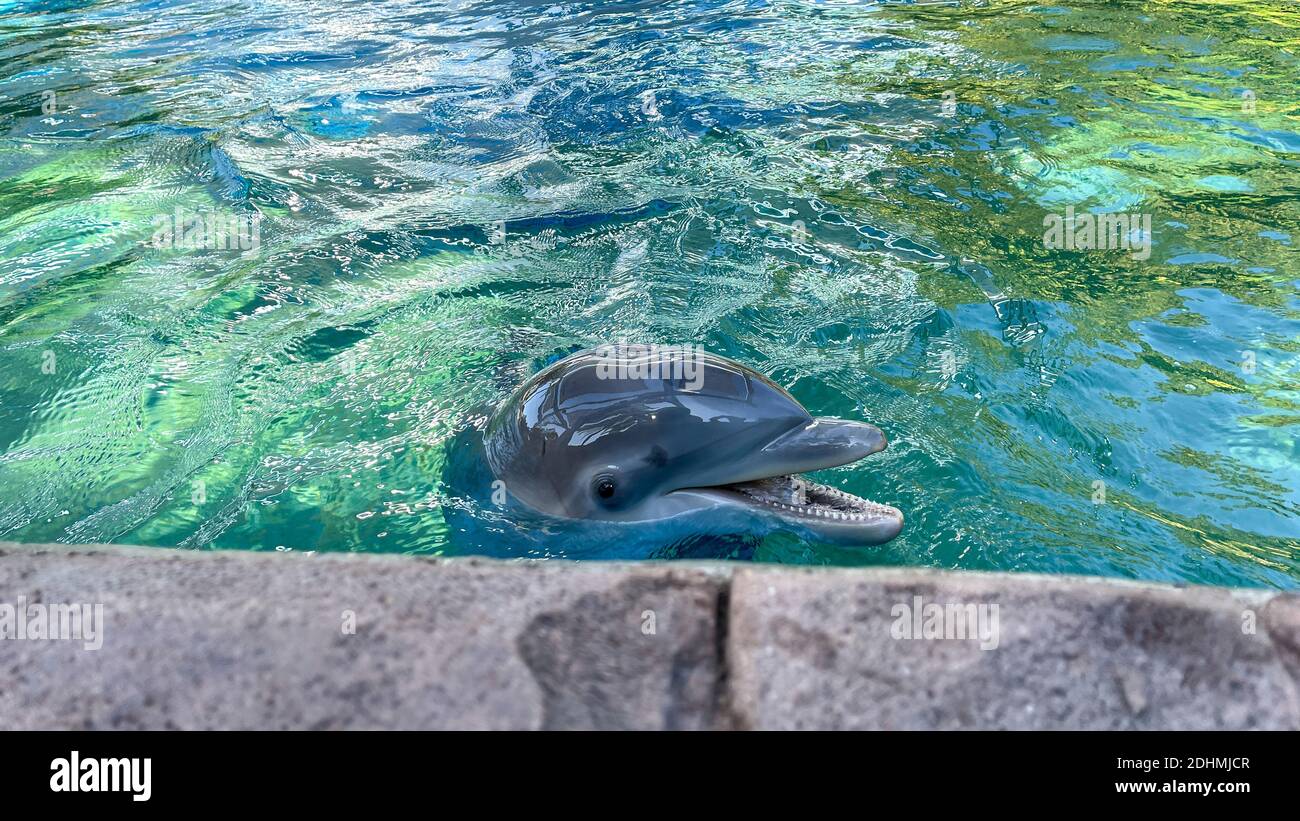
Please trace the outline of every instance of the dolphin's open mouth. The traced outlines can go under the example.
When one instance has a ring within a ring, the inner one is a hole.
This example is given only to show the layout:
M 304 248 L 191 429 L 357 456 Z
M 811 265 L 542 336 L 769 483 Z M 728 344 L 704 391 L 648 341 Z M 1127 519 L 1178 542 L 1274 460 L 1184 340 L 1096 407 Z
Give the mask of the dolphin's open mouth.
M 811 480 L 798 474 L 850 463 L 885 449 L 887 443 L 880 429 L 864 423 L 815 418 L 810 424 L 789 432 L 763 448 L 752 463 L 734 468 L 748 475 L 687 491 L 776 516 L 786 526 L 825 541 L 849 544 L 879 544 L 894 538 L 903 526 L 903 513 L 896 508 L 869 500 Z
M 827 541 L 863 544 L 877 544 L 890 540 L 902 529 L 903 515 L 900 510 L 840 490 L 796 474 L 788 474 L 757 480 L 699 489 L 726 498 L 731 502 L 759 509 L 774 515 L 785 523 Z
M 757 504 L 769 507 L 781 514 L 809 518 L 826 518 L 853 522 L 864 521 L 871 517 L 901 515 L 898 510 L 796 475 L 785 475 L 767 479 L 730 485 L 720 489 L 741 493 Z

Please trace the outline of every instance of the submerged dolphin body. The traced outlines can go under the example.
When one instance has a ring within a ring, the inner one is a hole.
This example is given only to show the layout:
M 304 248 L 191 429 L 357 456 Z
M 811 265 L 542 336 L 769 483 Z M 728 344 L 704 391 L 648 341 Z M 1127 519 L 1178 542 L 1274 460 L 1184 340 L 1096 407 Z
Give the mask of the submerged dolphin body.
M 861 422 L 812 417 L 795 399 L 768 379 L 741 364 L 694 349 L 683 352 L 612 346 L 573 354 L 533 376 L 496 409 L 486 423 L 481 450 L 495 487 L 508 495 L 511 505 L 543 522 L 597 524 L 605 539 L 641 534 L 649 524 L 676 538 L 692 533 L 760 534 L 782 528 L 819 541 L 860 545 L 880 544 L 897 536 L 904 521 L 900 511 L 805 479 L 796 474 L 844 465 L 885 449 L 887 440 L 878 428 Z

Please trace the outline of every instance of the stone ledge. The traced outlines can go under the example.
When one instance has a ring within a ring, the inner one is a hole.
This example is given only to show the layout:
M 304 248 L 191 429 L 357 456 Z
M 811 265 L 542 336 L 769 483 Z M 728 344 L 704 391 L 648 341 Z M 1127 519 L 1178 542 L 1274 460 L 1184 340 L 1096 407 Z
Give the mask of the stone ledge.
M 1265 591 L 1170 587 L 1084 578 L 947 572 L 919 569 L 809 569 L 705 562 L 647 563 L 512 562 L 363 555 L 304 555 L 0 543 L 0 603 L 103 603 L 106 626 L 101 650 L 66 641 L 0 641 L 0 729 L 95 728 L 1080 728 L 1300 728 L 1300 596 Z M 916 603 L 997 605 L 998 641 L 894 638 L 895 608 Z M 355 614 L 355 634 L 343 630 L 348 611 Z
M 751 726 L 768 728 L 1011 729 L 1278 729 L 1300 727 L 1295 666 L 1300 610 L 1294 597 L 1205 587 L 1173 588 L 1077 578 L 894 571 L 812 573 L 738 569 L 732 582 L 729 642 L 729 693 L 733 710 Z M 997 606 L 997 642 L 974 639 L 925 640 L 891 634 L 898 616 L 952 603 Z
M 615 571 L 541 562 L 435 561 L 398 557 L 189 552 L 142 548 L 59 548 L 0 545 L 0 604 L 25 594 L 28 601 L 103 603 L 106 624 L 102 649 L 86 650 L 80 642 L 1 641 L 0 668 L 9 685 L 0 688 L 0 729 L 55 728 L 119 729 L 170 728 L 700 728 L 712 726 L 718 679 L 717 603 L 723 578 L 700 568 L 655 566 L 623 567 Z M 643 634 L 641 613 L 653 610 L 655 633 Z M 345 610 L 356 614 L 356 634 L 344 633 Z

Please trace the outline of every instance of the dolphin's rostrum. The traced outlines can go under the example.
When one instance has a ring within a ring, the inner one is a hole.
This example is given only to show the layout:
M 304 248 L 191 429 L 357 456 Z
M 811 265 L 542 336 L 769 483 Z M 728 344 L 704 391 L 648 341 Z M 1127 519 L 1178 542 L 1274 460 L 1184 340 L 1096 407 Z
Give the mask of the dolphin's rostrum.
M 886 438 L 876 426 L 860 422 L 812 417 L 794 398 L 765 377 L 736 362 L 695 349 L 690 368 L 675 367 L 657 347 L 608 346 L 571 355 L 536 374 L 495 410 L 486 428 L 484 443 L 488 466 L 513 499 L 535 513 L 563 519 L 634 523 L 659 521 L 703 514 L 746 512 L 756 531 L 776 525 L 818 540 L 847 544 L 880 544 L 898 535 L 904 520 L 901 512 L 795 475 L 851 463 L 886 448 Z

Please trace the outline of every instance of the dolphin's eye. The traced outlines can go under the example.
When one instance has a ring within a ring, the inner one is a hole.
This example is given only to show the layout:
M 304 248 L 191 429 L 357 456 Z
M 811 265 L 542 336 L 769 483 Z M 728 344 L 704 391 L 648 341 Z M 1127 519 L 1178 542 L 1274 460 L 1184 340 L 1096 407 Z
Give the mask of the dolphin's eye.
M 612 498 L 616 491 L 616 484 L 612 476 L 606 475 L 600 475 L 594 480 L 593 485 L 596 493 L 601 499 L 608 500 Z

